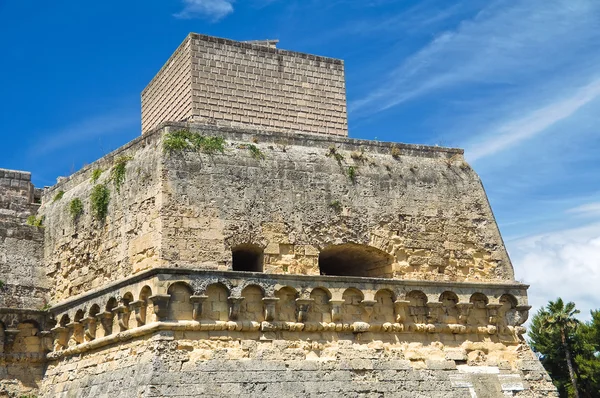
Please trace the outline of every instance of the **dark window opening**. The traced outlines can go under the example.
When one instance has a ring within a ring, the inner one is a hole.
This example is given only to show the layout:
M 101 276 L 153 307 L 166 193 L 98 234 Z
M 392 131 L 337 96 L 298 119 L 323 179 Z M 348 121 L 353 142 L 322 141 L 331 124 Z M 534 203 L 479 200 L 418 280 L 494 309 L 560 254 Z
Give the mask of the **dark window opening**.
M 247 244 L 243 244 L 237 246 L 232 249 L 232 267 L 234 271 L 259 272 L 263 272 L 263 249 L 257 245 Z
M 319 267 L 321 275 L 354 276 L 388 278 L 393 276 L 392 265 L 392 258 L 389 254 L 370 246 L 350 243 L 326 247 L 319 255 Z

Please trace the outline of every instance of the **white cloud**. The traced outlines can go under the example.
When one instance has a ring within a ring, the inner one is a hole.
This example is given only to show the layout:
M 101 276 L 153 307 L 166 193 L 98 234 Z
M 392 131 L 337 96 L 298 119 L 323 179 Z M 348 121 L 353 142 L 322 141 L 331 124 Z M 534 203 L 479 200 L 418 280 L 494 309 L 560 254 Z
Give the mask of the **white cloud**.
M 204 18 L 208 18 L 216 21 L 221 19 L 234 11 L 233 4 L 234 0 L 183 0 L 184 6 L 183 10 L 173 15 L 177 18 L 183 19 Z
M 588 217 L 591 216 L 600 215 L 600 202 L 594 202 L 592 203 L 588 203 L 575 207 L 571 208 L 566 211 L 568 213 L 572 213 L 580 216 L 584 216 Z
M 546 305 L 548 301 L 561 297 L 566 301 L 573 301 L 581 311 L 581 319 L 589 319 L 589 310 L 600 308 L 600 297 L 597 290 L 600 285 L 600 222 L 583 227 L 547 233 L 507 242 L 508 247 L 514 264 L 517 278 L 531 285 L 529 292 L 529 303 L 534 306 L 534 311 Z

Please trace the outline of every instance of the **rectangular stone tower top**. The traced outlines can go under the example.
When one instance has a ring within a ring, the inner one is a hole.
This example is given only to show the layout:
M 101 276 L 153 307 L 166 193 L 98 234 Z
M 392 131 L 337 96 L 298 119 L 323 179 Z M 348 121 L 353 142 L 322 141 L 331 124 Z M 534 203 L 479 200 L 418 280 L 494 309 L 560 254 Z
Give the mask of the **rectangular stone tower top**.
M 142 132 L 146 133 L 166 121 L 185 121 L 211 123 L 218 125 L 251 127 L 266 130 L 307 132 L 347 136 L 347 121 L 344 68 L 342 60 L 283 50 L 275 48 L 276 40 L 242 42 L 190 33 L 154 78 L 142 92 Z

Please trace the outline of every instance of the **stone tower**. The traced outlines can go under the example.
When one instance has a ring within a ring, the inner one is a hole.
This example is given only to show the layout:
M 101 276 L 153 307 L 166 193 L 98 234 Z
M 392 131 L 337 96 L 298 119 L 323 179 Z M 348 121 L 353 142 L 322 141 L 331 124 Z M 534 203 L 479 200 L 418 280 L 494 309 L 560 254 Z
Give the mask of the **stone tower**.
M 348 139 L 342 61 L 276 49 L 273 41 L 241 43 L 191 33 L 142 93 L 143 135 L 40 193 L 32 187 L 27 173 L 0 170 L 0 263 L 3 285 L 0 295 L 0 397 L 31 393 L 44 397 L 157 397 L 248 396 L 419 397 L 556 397 L 556 390 L 522 337 L 528 313 L 527 285 L 517 282 L 481 182 L 458 149 Z

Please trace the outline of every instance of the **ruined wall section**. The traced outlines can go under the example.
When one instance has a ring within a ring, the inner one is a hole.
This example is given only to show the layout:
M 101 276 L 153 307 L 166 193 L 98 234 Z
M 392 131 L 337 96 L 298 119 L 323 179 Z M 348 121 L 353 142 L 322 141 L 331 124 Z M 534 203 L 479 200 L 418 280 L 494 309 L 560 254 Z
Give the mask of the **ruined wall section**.
M 187 120 L 192 117 L 192 96 L 191 49 L 192 39 L 188 36 L 142 92 L 141 96 L 142 110 L 142 131 L 147 132 L 163 121 L 178 121 Z
M 142 128 L 143 134 L 158 126 L 159 122 L 189 120 L 200 122 L 231 126 L 248 126 L 279 131 L 296 131 L 347 136 L 347 121 L 344 66 L 341 60 L 277 49 L 264 45 L 240 42 L 191 33 L 175 53 L 142 93 Z
M 208 136 L 223 136 L 227 143 L 225 153 L 211 156 L 188 151 L 165 156 L 163 219 L 163 259 L 184 267 L 198 267 L 231 270 L 231 249 L 237 245 L 252 244 L 264 249 L 264 272 L 319 275 L 318 258 L 320 252 L 330 246 L 350 242 L 378 249 L 393 259 L 387 273 L 361 275 L 413 279 L 456 281 L 497 281 L 513 279 L 513 271 L 479 177 L 465 162 L 460 150 L 282 133 L 277 134 L 220 128 L 191 126 L 193 130 Z M 185 127 L 174 125 L 171 130 Z
M 40 212 L 45 218 L 45 242 L 44 255 L 47 274 L 54 288 L 52 292 L 52 303 L 56 304 L 62 300 L 121 279 L 159 263 L 160 241 L 160 223 L 159 210 L 161 205 L 160 182 L 162 148 L 158 146 L 157 136 L 147 136 L 135 140 L 62 181 L 45 194 Z M 111 192 L 105 221 L 100 220 L 92 214 L 92 192 L 101 184 Z M 125 179 L 118 192 L 114 179 L 115 164 L 125 159 Z M 76 198 L 83 203 L 83 214 L 74 218 L 70 211 L 70 204 Z M 96 182 L 91 180 L 95 169 L 102 171 Z M 64 192 L 60 201 L 52 199 L 60 192 Z
M 26 225 L 26 221 L 29 216 L 36 214 L 39 204 L 34 203 L 40 195 L 40 191 L 35 189 L 31 181 L 31 174 L 28 172 L 0 169 L 0 307 L 4 307 L 24 309 L 38 309 L 44 306 L 47 300 L 48 286 L 45 276 L 42 257 L 43 251 L 43 228 Z

